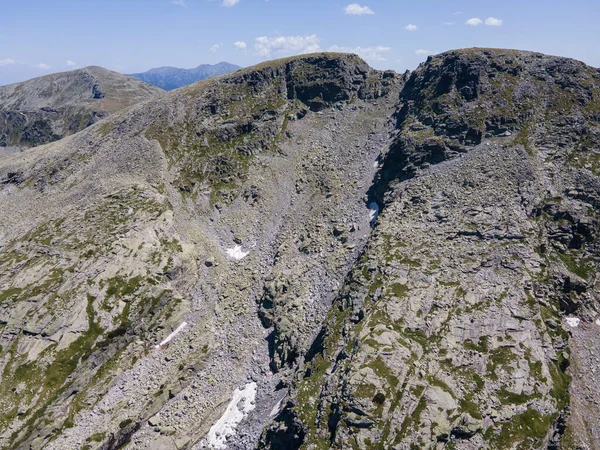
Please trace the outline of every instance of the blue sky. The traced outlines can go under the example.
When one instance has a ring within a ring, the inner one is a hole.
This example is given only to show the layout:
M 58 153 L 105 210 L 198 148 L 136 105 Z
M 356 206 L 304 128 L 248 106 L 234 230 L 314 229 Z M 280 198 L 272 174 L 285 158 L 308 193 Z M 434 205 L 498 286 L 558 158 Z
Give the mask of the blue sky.
M 226 61 L 246 66 L 268 59 L 317 50 L 356 51 L 378 69 L 412 70 L 431 53 L 473 46 L 527 49 L 576 58 L 596 67 L 600 67 L 600 0 L 592 0 L 380 0 L 341 1 L 333 0 L 0 0 L 0 85 L 50 73 L 90 65 L 98 65 L 125 73 L 133 73 L 164 65 L 189 68 L 199 64 Z

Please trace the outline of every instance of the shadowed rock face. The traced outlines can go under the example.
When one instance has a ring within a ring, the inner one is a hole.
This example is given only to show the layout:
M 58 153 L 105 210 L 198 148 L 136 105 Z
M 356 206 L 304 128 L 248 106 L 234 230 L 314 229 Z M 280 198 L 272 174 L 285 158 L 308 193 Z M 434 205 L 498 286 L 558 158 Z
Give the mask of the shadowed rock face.
M 375 71 L 354 55 L 316 54 L 274 61 L 188 86 L 124 110 L 70 137 L 0 162 L 0 325 L 0 448 L 90 448 L 204 448 L 210 427 L 220 419 L 235 393 L 256 385 L 255 405 L 236 408 L 246 415 L 226 441 L 229 449 L 406 448 L 597 448 L 598 389 L 589 372 L 600 368 L 589 348 L 597 348 L 597 300 L 600 78 L 597 70 L 567 59 L 507 50 L 470 49 L 433 56 L 410 75 Z M 371 228 L 373 202 L 381 213 Z
M 27 148 L 51 142 L 81 130 L 114 112 L 159 94 L 162 90 L 126 76 L 98 67 L 93 66 L 68 72 L 49 75 L 19 83 L 0 87 L 0 146 L 4 148 Z

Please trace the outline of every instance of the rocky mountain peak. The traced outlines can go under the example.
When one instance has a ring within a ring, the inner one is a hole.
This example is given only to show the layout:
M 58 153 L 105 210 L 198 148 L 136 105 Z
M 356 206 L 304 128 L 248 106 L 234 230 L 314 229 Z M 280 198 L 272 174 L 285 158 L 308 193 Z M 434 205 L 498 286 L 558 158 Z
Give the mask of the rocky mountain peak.
M 163 92 L 155 87 L 129 77 L 95 66 L 90 67 L 48 75 L 23 82 L 0 87 L 0 115 L 2 119 L 0 127 L 0 152 L 9 153 L 54 141 L 79 131 L 112 113 Z
M 430 57 L 411 74 L 401 92 L 399 108 L 395 115 L 402 129 L 390 151 L 387 165 L 379 176 L 385 180 L 401 179 L 412 175 L 419 166 L 440 162 L 462 154 L 487 139 L 502 136 L 517 136 L 528 147 L 531 139 L 544 139 L 537 131 L 544 125 L 561 128 L 568 124 L 573 126 L 570 139 L 577 140 L 580 135 L 589 133 L 590 129 L 584 125 L 584 121 L 597 122 L 600 109 L 600 98 L 595 88 L 600 79 L 599 71 L 575 60 L 522 51 L 497 49 L 466 49 L 447 52 Z
M 256 92 L 260 92 L 268 86 L 278 85 L 279 95 L 288 100 L 298 100 L 306 105 L 313 111 L 318 111 L 338 102 L 348 101 L 355 97 L 362 99 L 374 99 L 386 93 L 379 91 L 384 74 L 371 69 L 364 60 L 355 55 L 348 54 L 320 53 L 271 61 L 251 68 L 241 70 L 222 79 L 225 84 L 244 85 Z M 387 72 L 386 78 L 395 78 L 394 72 Z

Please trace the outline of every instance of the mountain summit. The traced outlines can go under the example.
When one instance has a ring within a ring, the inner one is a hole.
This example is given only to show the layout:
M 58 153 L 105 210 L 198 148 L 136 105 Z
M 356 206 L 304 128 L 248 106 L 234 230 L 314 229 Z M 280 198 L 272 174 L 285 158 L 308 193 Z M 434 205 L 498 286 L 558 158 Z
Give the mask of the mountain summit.
M 599 373 L 600 151 L 600 72 L 575 60 L 513 50 L 464 49 L 430 57 L 412 73 L 374 70 L 355 54 L 318 53 L 273 61 L 187 86 L 126 108 L 75 134 L 31 151 L 0 158 L 0 447 L 11 449 L 340 449 L 563 449 L 600 447 Z
M 130 77 L 95 66 L 39 77 L 27 81 L 0 87 L 0 152 L 6 153 L 12 149 L 27 148 L 51 142 L 77 132 L 114 112 L 161 93 L 160 89 Z
M 182 69 L 169 66 L 151 69 L 142 73 L 131 74 L 131 76 L 151 84 L 167 91 L 182 87 L 207 78 L 234 72 L 242 67 L 225 62 L 221 62 L 214 65 L 204 64 L 192 69 Z

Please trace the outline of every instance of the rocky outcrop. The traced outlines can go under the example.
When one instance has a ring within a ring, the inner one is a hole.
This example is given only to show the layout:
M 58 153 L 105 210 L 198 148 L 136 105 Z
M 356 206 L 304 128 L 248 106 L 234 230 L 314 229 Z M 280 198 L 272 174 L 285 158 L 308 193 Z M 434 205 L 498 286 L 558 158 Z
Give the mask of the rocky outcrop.
M 380 180 L 375 186 L 380 198 L 391 180 L 401 180 L 413 176 L 417 170 L 459 156 L 486 139 L 511 136 L 529 147 L 529 136 L 535 133 L 542 140 L 544 136 L 535 127 L 546 126 L 557 132 L 549 136 L 549 142 L 539 141 L 541 147 L 576 145 L 582 135 L 586 138 L 591 131 L 590 125 L 598 122 L 597 99 L 594 86 L 598 79 L 597 71 L 577 61 L 535 53 L 504 50 L 471 49 L 451 52 L 429 58 L 427 63 L 411 74 L 402 92 L 396 117 L 399 125 L 399 133 L 386 158 L 387 163 L 379 175 Z

